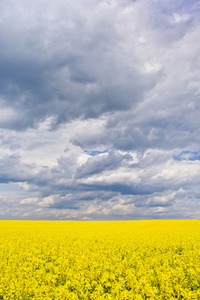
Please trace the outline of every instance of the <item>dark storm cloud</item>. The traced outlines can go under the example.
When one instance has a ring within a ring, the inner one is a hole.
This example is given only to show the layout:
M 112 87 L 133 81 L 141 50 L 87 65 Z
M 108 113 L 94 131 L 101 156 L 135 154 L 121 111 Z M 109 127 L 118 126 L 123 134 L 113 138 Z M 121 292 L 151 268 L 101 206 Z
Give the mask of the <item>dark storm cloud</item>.
M 111 191 L 119 193 L 122 195 L 149 195 L 156 191 L 162 192 L 164 189 L 165 188 L 158 186 L 142 185 L 136 186 L 129 184 L 117 182 L 114 184 L 106 184 L 106 182 L 103 184 L 94 184 L 96 183 L 89 185 L 85 184 L 82 186 L 86 188 L 89 190 L 94 190 Z
M 194 150 L 198 150 L 199 138 L 199 94 L 195 96 L 191 93 L 186 92 L 184 99 L 182 95 L 183 90 L 181 90 L 179 97 L 174 96 L 172 92 L 169 99 L 163 99 L 161 93 L 155 98 L 145 104 L 141 107 L 135 110 L 129 112 L 117 113 L 113 114 L 108 120 L 102 132 L 96 134 L 92 132 L 88 132 L 84 135 L 78 134 L 72 141 L 74 144 L 82 147 L 91 149 L 98 143 L 99 145 L 103 144 L 108 148 L 115 148 L 123 150 L 137 150 L 144 151 L 149 148 L 173 149 L 175 147 L 182 149 L 186 148 L 189 143 L 195 145 Z
M 2 159 L 0 159 L 0 183 L 17 182 L 25 181 L 30 180 L 33 178 L 32 173 L 33 165 L 23 164 L 20 159 L 20 157 L 13 155 L 5 157 Z
M 60 5 L 56 8 L 54 3 L 50 2 L 48 8 L 44 6 L 43 2 L 36 2 L 28 7 L 26 1 L 21 1 L 19 7 L 16 3 L 12 8 L 12 1 L 8 3 L 1 2 L 1 23 L 0 36 L 1 54 L 0 58 L 1 106 L 12 109 L 13 118 L 0 123 L 7 128 L 22 129 L 31 126 L 48 116 L 54 115 L 58 123 L 67 121 L 79 117 L 97 117 L 104 113 L 116 110 L 123 110 L 131 107 L 133 103 L 137 103 L 143 96 L 145 90 L 151 87 L 153 81 L 139 71 L 138 66 L 133 67 L 127 72 L 127 63 L 121 64 L 120 60 L 124 56 L 122 44 L 124 38 L 117 28 L 122 21 L 119 12 L 115 15 L 115 8 L 108 4 L 104 3 L 105 7 L 101 9 L 101 3 L 94 3 L 88 2 L 87 15 L 81 12 L 82 4 L 78 3 L 77 5 L 60 1 Z M 97 16 L 95 21 L 93 13 Z M 132 46 L 134 51 L 134 43 Z

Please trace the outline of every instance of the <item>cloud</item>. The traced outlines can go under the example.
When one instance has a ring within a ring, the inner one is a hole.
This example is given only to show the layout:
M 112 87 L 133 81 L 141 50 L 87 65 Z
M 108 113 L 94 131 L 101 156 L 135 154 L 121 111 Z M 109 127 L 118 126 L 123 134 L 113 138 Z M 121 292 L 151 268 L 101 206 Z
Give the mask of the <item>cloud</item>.
M 115 2 L 109 4 L 108 2 L 87 1 L 84 5 L 79 1 L 75 3 L 60 0 L 58 6 L 51 0 L 46 7 L 46 1 L 36 1 L 33 5 L 23 0 L 18 5 L 13 2 L 5 3 L 1 1 L 1 41 L 2 47 L 0 80 L 2 85 L 1 97 L 2 105 L 5 105 L 5 110 L 10 110 L 6 103 L 10 102 L 14 116 L 10 122 L 2 121 L 2 127 L 23 129 L 34 125 L 45 118 L 54 115 L 57 123 L 80 117 L 97 117 L 107 112 L 127 109 L 142 99 L 145 90 L 149 89 L 154 82 L 148 75 L 143 74 L 134 54 L 134 45 L 137 41 L 137 36 L 132 40 L 130 30 L 126 27 L 127 23 L 126 18 L 130 19 L 131 13 L 136 14 L 131 5 Z M 124 55 L 127 47 L 128 51 L 133 50 L 133 57 Z M 129 43 L 134 42 L 133 46 Z
M 150 207 L 167 207 L 172 206 L 175 204 L 175 200 L 177 196 L 177 195 L 184 194 L 184 191 L 181 189 L 177 190 L 179 191 L 172 191 L 174 192 L 168 191 L 161 194 L 163 195 L 159 195 L 159 193 L 154 193 L 147 199 L 143 197 L 142 199 L 136 199 L 134 202 L 135 206 L 137 207 L 141 207 L 145 206 Z
M 29 219 L 105 219 L 198 218 L 199 214 L 199 122 L 200 68 L 199 49 L 200 42 L 199 1 L 175 1 L 150 2 L 146 0 L 136 1 L 89 1 L 56 1 L 37 0 L 31 3 L 26 0 L 14 1 L 0 1 L 0 42 L 1 46 L 0 99 L 0 218 Z
M 91 158 L 88 158 L 87 162 L 80 167 L 77 171 L 77 178 L 82 178 L 88 176 L 89 176 L 103 172 L 103 171 L 116 169 L 120 166 L 127 163 L 127 161 L 132 160 L 132 159 L 131 155 L 127 154 L 122 154 L 116 151 L 109 151 L 108 154 L 102 155 L 104 156 L 99 156 Z

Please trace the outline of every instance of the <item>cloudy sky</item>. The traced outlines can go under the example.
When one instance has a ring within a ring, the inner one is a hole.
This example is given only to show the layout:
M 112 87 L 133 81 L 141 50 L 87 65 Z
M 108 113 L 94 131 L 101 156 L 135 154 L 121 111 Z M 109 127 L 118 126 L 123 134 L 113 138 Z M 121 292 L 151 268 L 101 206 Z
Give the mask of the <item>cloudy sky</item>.
M 200 1 L 148 0 L 33 0 L 0 0 L 0 219 L 15 219 L 90 220 L 200 218 L 200 120 L 199 100 L 200 95 Z

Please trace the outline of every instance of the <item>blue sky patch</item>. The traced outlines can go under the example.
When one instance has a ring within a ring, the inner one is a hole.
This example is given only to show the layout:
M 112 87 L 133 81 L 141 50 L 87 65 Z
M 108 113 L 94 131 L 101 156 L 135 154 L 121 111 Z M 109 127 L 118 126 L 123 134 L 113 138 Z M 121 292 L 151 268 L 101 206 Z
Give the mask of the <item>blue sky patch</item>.
M 94 150 L 88 151 L 89 150 L 84 150 L 84 152 L 91 156 L 95 156 L 103 153 L 107 153 L 109 151 L 107 149 L 103 151 L 96 151 L 98 150 L 92 151 Z
M 185 150 L 187 151 L 182 151 L 181 153 L 176 156 L 177 155 L 173 155 L 173 159 L 179 161 L 184 161 L 189 160 L 191 161 L 200 160 L 200 151 L 191 151 Z

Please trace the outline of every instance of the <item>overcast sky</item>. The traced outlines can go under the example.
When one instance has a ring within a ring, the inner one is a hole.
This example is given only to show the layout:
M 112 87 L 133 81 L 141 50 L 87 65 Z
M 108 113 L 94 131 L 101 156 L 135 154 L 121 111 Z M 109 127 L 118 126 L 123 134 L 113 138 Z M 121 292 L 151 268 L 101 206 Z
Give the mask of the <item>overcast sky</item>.
M 56 0 L 0 0 L 0 219 L 65 219 L 86 220 L 200 218 L 200 108 L 200 1 L 196 0 L 185 1 L 163 0 Z

